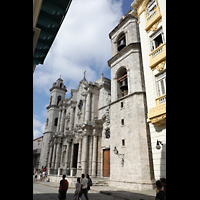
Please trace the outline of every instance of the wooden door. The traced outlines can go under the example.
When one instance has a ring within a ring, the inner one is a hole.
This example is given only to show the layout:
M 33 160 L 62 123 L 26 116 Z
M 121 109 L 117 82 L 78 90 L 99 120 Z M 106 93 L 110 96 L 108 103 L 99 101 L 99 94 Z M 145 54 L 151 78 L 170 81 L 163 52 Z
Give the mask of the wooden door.
M 104 149 L 103 152 L 103 176 L 106 177 L 110 177 L 110 149 Z

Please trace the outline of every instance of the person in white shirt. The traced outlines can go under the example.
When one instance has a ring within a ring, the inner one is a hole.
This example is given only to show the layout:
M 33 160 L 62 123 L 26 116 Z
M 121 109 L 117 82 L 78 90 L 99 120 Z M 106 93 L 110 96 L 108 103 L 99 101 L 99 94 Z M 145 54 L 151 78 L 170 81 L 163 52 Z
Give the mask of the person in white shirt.
M 42 180 L 46 179 L 45 178 L 45 171 L 43 171 L 42 176 Z
M 82 174 L 81 186 L 79 196 L 80 197 L 81 197 L 83 193 L 86 199 L 87 200 L 89 200 L 87 194 L 87 181 L 85 177 L 85 174 Z
M 77 180 L 75 194 L 76 200 L 79 200 L 79 194 L 81 186 L 80 179 L 80 177 L 78 177 Z

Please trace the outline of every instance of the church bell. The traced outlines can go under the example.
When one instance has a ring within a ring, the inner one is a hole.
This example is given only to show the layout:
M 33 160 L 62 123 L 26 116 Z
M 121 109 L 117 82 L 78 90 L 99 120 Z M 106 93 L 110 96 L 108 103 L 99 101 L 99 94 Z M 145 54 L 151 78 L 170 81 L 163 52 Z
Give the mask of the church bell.
M 125 38 L 121 39 L 123 40 L 120 40 L 118 47 L 118 51 L 119 51 L 125 47 L 126 46 L 125 42 Z
M 120 89 L 127 90 L 128 89 L 127 80 L 128 79 L 124 79 L 122 82 L 122 86 L 121 84 Z

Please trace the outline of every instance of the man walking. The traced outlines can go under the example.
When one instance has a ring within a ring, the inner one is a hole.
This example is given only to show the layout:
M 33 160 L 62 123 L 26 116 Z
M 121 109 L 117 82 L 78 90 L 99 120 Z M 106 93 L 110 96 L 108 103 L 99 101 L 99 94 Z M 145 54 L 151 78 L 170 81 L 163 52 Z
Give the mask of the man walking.
M 81 187 L 79 197 L 83 196 L 82 195 L 83 193 L 86 199 L 87 200 L 89 200 L 87 194 L 87 181 L 85 177 L 85 174 L 82 174 Z
M 62 177 L 63 178 L 60 182 L 59 193 L 59 199 L 61 200 L 65 200 L 66 198 L 66 193 L 68 189 L 68 184 L 69 184 L 67 180 L 65 179 L 66 175 L 64 173 Z

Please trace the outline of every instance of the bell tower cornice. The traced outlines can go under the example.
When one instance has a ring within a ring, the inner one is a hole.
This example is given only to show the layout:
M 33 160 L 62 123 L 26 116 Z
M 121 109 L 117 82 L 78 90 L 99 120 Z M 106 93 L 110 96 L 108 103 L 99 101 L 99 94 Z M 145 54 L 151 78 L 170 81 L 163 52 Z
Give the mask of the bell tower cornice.
M 50 92 L 54 89 L 58 89 L 63 91 L 66 92 L 67 92 L 66 86 L 64 85 L 63 80 L 64 79 L 58 78 L 60 79 L 56 79 L 58 80 L 52 84 L 54 85 L 50 88 Z

